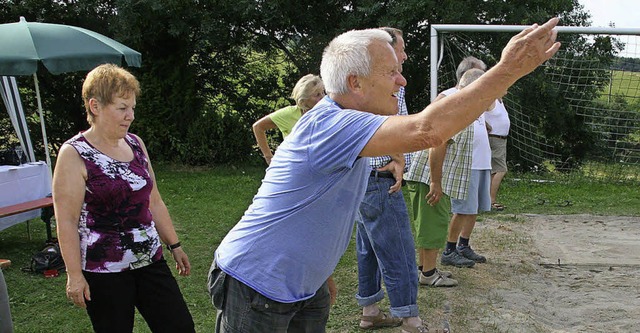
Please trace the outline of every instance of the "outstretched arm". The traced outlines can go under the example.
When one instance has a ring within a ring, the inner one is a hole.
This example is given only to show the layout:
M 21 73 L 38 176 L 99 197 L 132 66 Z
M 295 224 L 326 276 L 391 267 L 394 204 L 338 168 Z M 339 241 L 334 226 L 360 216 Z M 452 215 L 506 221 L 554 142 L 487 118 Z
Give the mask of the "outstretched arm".
M 535 25 L 524 30 L 512 38 L 502 52 L 501 61 L 475 81 L 457 93 L 439 101 L 434 102 L 428 106 L 420 113 L 401 117 L 389 117 L 379 128 L 362 151 L 360 156 L 378 156 L 416 151 L 441 145 L 449 138 L 470 124 L 476 119 L 498 98 L 512 85 L 520 78 L 532 71 L 555 54 L 560 47 L 560 43 L 556 42 L 557 31 L 552 29 L 558 24 L 558 18 L 553 18 L 541 26 Z M 397 133 L 404 133 L 400 137 Z

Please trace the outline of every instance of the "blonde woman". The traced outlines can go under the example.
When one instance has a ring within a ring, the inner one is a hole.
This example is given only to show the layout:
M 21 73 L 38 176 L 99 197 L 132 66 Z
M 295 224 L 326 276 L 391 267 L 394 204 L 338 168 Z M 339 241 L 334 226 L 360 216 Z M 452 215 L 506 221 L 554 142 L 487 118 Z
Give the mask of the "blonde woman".
M 100 65 L 88 74 L 83 84 L 82 93 L 90 128 L 65 142 L 60 150 L 53 178 L 53 198 L 60 246 L 67 270 L 66 295 L 75 305 L 86 309 L 96 332 L 133 332 L 135 307 L 144 318 L 152 332 L 194 332 L 194 323 L 178 286 L 164 258 L 165 253 L 174 258 L 179 275 L 190 275 L 190 262 L 180 243 L 167 209 L 160 195 L 145 145 L 139 137 L 129 132 L 129 128 L 134 119 L 136 99 L 140 92 L 139 81 L 130 73 L 114 64 Z M 167 252 L 162 250 L 162 241 L 167 245 Z
M 280 109 L 265 116 L 254 123 L 252 127 L 258 146 L 267 164 L 270 164 L 273 154 L 267 142 L 266 131 L 272 129 L 279 129 L 285 138 L 289 134 L 297 121 L 304 113 L 312 108 L 325 95 L 324 90 L 324 86 L 320 77 L 312 74 L 307 74 L 298 81 L 293 89 L 291 97 L 297 104 Z

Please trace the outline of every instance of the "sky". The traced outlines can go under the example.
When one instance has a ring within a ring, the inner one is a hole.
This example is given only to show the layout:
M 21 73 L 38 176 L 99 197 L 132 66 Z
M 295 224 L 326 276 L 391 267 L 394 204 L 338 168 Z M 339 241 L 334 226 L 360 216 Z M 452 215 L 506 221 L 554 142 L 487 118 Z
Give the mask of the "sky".
M 640 28 L 640 0 L 579 0 L 579 3 L 583 5 L 591 14 L 592 27 L 608 27 L 610 22 L 614 22 L 616 28 Z
M 609 27 L 610 22 L 615 23 L 615 28 L 636 28 L 640 29 L 640 0 L 579 0 L 579 3 L 583 5 L 591 14 L 592 27 Z M 625 48 L 619 55 L 625 57 L 629 57 L 640 58 L 640 37 L 636 36 L 621 36 L 617 38 L 626 44 Z

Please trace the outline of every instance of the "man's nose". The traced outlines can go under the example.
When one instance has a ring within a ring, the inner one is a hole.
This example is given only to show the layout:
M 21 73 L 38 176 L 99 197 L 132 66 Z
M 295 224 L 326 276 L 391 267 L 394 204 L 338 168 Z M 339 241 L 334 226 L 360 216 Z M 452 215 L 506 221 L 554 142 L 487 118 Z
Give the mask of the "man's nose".
M 399 73 L 396 82 L 399 85 L 404 86 L 402 87 L 406 86 L 407 82 L 407 81 L 403 75 Z

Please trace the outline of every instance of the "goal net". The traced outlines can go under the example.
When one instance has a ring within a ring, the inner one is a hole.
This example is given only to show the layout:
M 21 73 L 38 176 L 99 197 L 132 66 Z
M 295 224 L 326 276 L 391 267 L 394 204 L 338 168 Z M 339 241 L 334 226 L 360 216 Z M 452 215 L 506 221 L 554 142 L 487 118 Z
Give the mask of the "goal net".
M 605 180 L 640 181 L 640 56 L 638 46 L 640 29 L 627 29 L 580 27 L 558 27 L 558 39 L 562 44 L 560 51 L 552 58 L 532 73 L 517 82 L 503 99 L 511 120 L 508 146 L 508 162 L 511 168 L 523 171 L 551 172 L 560 175 L 581 175 Z M 455 71 L 459 62 L 466 56 L 474 56 L 482 60 L 490 67 L 499 60 L 501 50 L 511 37 L 527 26 L 449 25 L 433 25 L 431 36 L 431 94 L 432 100 L 442 90 L 456 85 Z

